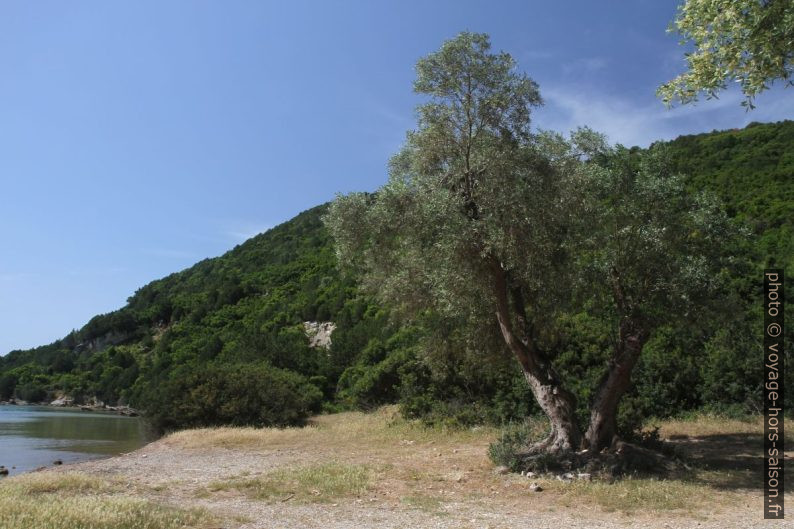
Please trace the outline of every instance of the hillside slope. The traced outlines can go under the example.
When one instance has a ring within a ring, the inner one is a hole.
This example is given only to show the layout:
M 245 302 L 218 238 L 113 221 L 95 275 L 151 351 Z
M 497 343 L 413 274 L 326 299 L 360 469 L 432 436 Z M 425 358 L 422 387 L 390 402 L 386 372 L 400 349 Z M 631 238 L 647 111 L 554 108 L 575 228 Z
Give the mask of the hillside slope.
M 417 338 L 432 321 L 401 328 L 390 322 L 387 309 L 358 294 L 353 279 L 342 277 L 336 266 L 333 245 L 320 219 L 328 207 L 322 204 L 226 252 L 140 288 L 120 310 L 93 318 L 81 329 L 52 344 L 25 351 L 14 351 L 0 359 L 0 400 L 46 401 L 64 393 L 81 403 L 95 399 L 108 403 L 126 402 L 144 409 L 165 428 L 205 424 L 292 424 L 313 411 L 343 407 L 367 407 L 400 400 L 407 415 L 430 417 L 454 417 L 456 421 L 509 420 L 531 411 L 533 404 L 517 369 L 458 357 L 451 337 L 447 351 L 429 361 L 416 353 Z M 794 121 L 752 125 L 744 129 L 683 136 L 666 144 L 676 169 L 688 176 L 692 190 L 710 189 L 725 201 L 728 212 L 756 234 L 744 247 L 735 250 L 753 265 L 734 279 L 747 305 L 736 307 L 736 323 L 709 336 L 661 335 L 652 342 L 636 373 L 634 390 L 627 400 L 627 414 L 662 415 L 707 404 L 753 406 L 760 383 L 760 368 L 752 363 L 759 306 L 760 268 L 779 265 L 794 274 Z M 579 358 L 590 339 L 586 320 L 571 319 L 577 327 L 569 337 L 578 355 L 563 355 L 560 370 L 583 381 L 596 376 L 603 360 L 597 357 Z M 334 322 L 330 348 L 312 348 L 304 331 L 304 322 Z M 580 398 L 586 402 L 588 395 L 581 389 Z
M 138 290 L 121 310 L 94 317 L 81 329 L 52 344 L 27 351 L 13 351 L 0 360 L 3 375 L 0 385 L 0 397 L 7 400 L 14 392 L 21 400 L 38 401 L 53 397 L 55 392 L 68 394 L 80 402 L 95 397 L 103 402 L 132 401 L 145 406 L 146 392 L 141 375 L 145 374 L 148 382 L 166 385 L 169 378 L 179 378 L 210 364 L 225 365 L 258 363 L 300 374 L 329 397 L 334 393 L 337 378 L 355 355 L 377 331 L 366 326 L 368 321 L 377 319 L 375 314 L 366 315 L 367 300 L 357 300 L 353 286 L 339 278 L 331 243 L 320 219 L 327 206 L 319 206 L 243 243 L 220 257 L 204 260 L 189 268 L 151 283 Z M 309 348 L 303 329 L 303 321 L 336 321 L 332 350 Z
M 712 190 L 725 204 L 728 214 L 747 224 L 759 238 L 757 249 L 766 260 L 758 265 L 785 268 L 789 274 L 794 273 L 794 121 L 782 121 L 768 124 L 751 123 L 746 128 L 683 136 L 667 143 L 677 171 L 689 176 L 692 188 Z

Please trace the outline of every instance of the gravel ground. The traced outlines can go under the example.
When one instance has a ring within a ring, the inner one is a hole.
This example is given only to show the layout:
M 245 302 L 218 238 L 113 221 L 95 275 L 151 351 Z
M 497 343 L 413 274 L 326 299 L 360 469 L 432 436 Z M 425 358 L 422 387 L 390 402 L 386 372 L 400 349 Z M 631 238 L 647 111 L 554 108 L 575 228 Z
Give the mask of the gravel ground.
M 483 496 L 458 495 L 448 501 L 439 501 L 432 509 L 407 506 L 399 497 L 380 487 L 358 498 L 339 499 L 337 503 L 302 504 L 285 501 L 272 503 L 250 500 L 233 490 L 201 495 L 201 490 L 212 481 L 262 474 L 280 467 L 336 459 L 341 455 L 338 448 L 308 447 L 249 450 L 218 448 L 181 448 L 159 440 L 131 454 L 60 467 L 54 471 L 78 471 L 121 480 L 129 485 L 131 494 L 182 507 L 204 507 L 224 521 L 219 527 L 226 529 L 285 529 L 322 528 L 326 529 L 489 528 L 522 528 L 526 529 L 559 528 L 593 529 L 642 528 L 677 529 L 731 529 L 794 528 L 793 521 L 766 521 L 761 518 L 761 495 L 757 492 L 748 491 L 739 493 L 736 503 L 713 512 L 699 512 L 693 515 L 636 514 L 605 513 L 598 508 L 585 505 L 566 507 L 550 502 L 544 492 L 520 496 L 502 494 L 498 488 Z M 419 466 L 439 465 L 434 448 L 432 453 L 415 453 Z M 382 461 L 383 449 L 379 451 L 356 453 L 357 461 Z M 511 476 L 488 477 L 492 479 L 516 480 Z

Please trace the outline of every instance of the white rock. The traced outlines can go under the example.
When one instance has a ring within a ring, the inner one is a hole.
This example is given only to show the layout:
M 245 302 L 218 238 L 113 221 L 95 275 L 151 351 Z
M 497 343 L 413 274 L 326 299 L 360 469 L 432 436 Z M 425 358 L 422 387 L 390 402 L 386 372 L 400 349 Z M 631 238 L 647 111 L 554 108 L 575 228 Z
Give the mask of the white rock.
M 332 322 L 318 322 L 306 321 L 304 324 L 304 330 L 309 340 L 310 347 L 316 347 L 328 349 L 331 344 L 331 336 L 336 327 L 336 324 Z

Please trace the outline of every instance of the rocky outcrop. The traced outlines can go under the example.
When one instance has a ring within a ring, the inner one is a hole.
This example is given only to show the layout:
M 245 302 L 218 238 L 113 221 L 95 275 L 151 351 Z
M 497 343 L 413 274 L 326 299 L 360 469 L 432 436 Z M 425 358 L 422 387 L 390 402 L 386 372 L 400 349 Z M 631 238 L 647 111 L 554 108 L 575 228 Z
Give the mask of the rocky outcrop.
M 305 332 L 309 340 L 310 347 L 319 347 L 327 349 L 331 346 L 331 336 L 336 327 L 336 324 L 332 322 L 316 322 L 308 321 L 303 323 Z
M 74 350 L 79 353 L 84 351 L 95 352 L 93 353 L 100 352 L 111 346 L 120 344 L 128 340 L 130 337 L 129 333 L 124 333 L 115 331 L 111 331 L 103 335 L 79 344 L 75 346 Z
M 66 396 L 62 396 L 50 402 L 49 406 L 61 407 L 70 406 L 74 405 L 74 400 L 70 397 Z

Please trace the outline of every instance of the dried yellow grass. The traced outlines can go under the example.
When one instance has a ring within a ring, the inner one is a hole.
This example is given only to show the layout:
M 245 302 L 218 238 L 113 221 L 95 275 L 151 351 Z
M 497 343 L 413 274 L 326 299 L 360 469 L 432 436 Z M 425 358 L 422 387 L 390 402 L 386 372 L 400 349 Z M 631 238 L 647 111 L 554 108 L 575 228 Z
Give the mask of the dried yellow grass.
M 763 420 L 760 416 L 743 419 L 734 419 L 708 414 L 700 414 L 690 418 L 682 419 L 668 419 L 660 422 L 660 435 L 664 438 L 689 437 L 730 434 L 763 434 Z
M 371 476 L 370 469 L 365 465 L 347 464 L 336 461 L 279 469 L 261 477 L 213 482 L 206 488 L 211 492 L 237 490 L 254 499 L 269 501 L 283 501 L 290 500 L 309 503 L 326 502 L 360 495 L 368 489 Z
M 4 529 L 179 529 L 208 527 L 209 517 L 199 510 L 182 510 L 164 506 L 142 499 L 113 494 L 121 489 L 120 484 L 92 476 L 74 473 L 34 473 L 14 477 L 0 482 L 0 526 Z
M 620 512 L 628 514 L 639 512 L 670 512 L 679 511 L 679 514 L 689 514 L 708 501 L 713 505 L 715 500 L 713 492 L 705 486 L 684 481 L 647 479 L 632 479 L 628 478 L 611 483 L 575 481 L 562 487 L 560 503 L 569 507 L 580 505 L 584 502 L 595 503 L 607 512 Z
M 396 407 L 390 406 L 368 413 L 351 412 L 315 417 L 303 428 L 215 428 L 178 432 L 166 438 L 163 443 L 182 449 L 222 449 L 248 451 L 273 451 L 286 448 L 290 454 L 311 454 L 312 466 L 294 466 L 295 459 L 285 459 L 286 466 L 261 476 L 244 476 L 212 483 L 196 493 L 210 497 L 221 491 L 231 491 L 267 501 L 311 502 L 344 500 L 359 495 L 370 501 L 387 497 L 405 507 L 426 512 L 443 513 L 444 501 L 526 502 L 528 480 L 519 476 L 496 476 L 486 454 L 488 444 L 499 437 L 499 430 L 491 427 L 462 429 L 431 427 L 401 418 Z M 548 507 L 589 508 L 609 512 L 660 514 L 678 517 L 699 516 L 713 508 L 726 510 L 747 495 L 746 477 L 731 469 L 707 470 L 693 469 L 691 473 L 671 479 L 628 478 L 611 483 L 578 481 L 563 483 L 555 479 L 535 478 L 546 490 L 541 497 Z M 761 417 L 750 417 L 744 420 L 709 414 L 694 414 L 688 418 L 657 421 L 662 438 L 700 438 L 724 435 L 729 450 L 744 450 L 741 440 L 731 445 L 731 435 L 748 434 L 753 438 L 764 431 Z M 710 457 L 729 457 L 707 443 L 699 444 L 688 439 L 682 439 L 690 449 L 707 450 Z M 366 479 L 353 478 L 350 473 L 367 467 Z M 545 420 L 534 420 L 539 432 L 545 427 Z
M 693 414 L 683 418 L 666 419 L 658 422 L 660 437 L 668 439 L 672 439 L 684 437 L 700 437 L 726 435 L 747 434 L 763 435 L 764 431 L 763 415 L 752 415 L 740 418 L 731 418 L 716 414 L 703 412 Z M 787 441 L 794 442 L 794 432 L 787 430 L 784 435 Z
M 21 475 L 3 481 L 0 486 L 0 492 L 4 495 L 16 495 L 20 496 L 57 493 L 61 495 L 93 493 L 106 493 L 118 490 L 119 484 L 101 478 L 84 474 L 72 473 L 63 473 L 41 472 Z
M 163 440 L 165 444 L 190 449 L 206 448 L 259 449 L 287 446 L 295 448 L 321 443 L 325 446 L 358 446 L 384 442 L 403 441 L 420 443 L 427 442 L 450 444 L 464 443 L 468 441 L 492 439 L 498 430 L 490 428 L 459 429 L 439 427 L 428 427 L 416 421 L 411 421 L 401 418 L 395 406 L 386 406 L 374 412 L 349 412 L 315 417 L 306 427 L 278 428 L 223 427 L 180 431 L 170 435 Z

